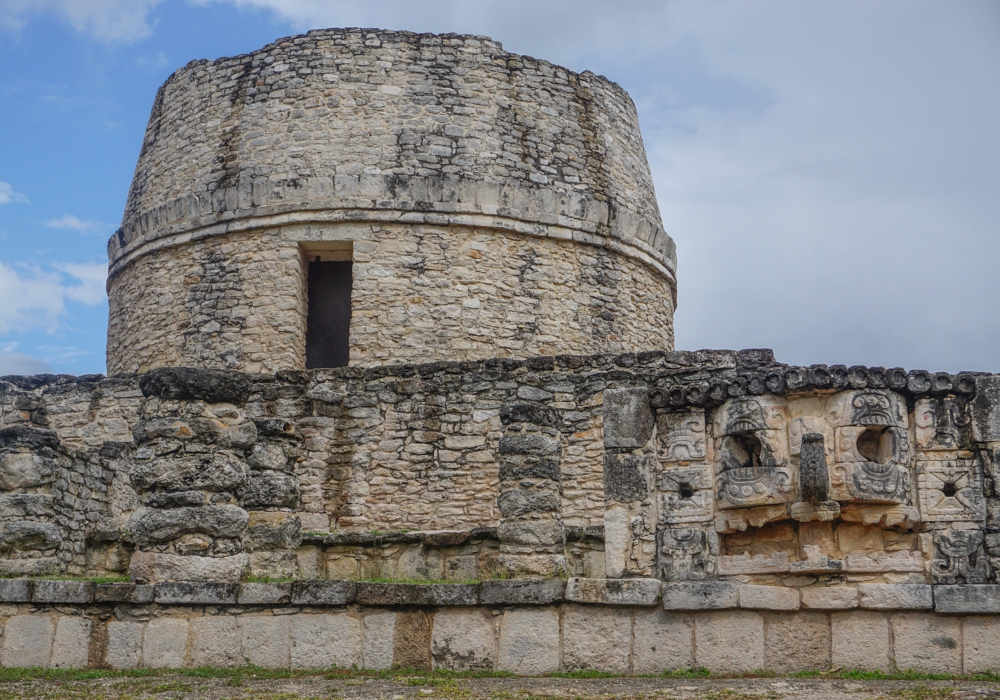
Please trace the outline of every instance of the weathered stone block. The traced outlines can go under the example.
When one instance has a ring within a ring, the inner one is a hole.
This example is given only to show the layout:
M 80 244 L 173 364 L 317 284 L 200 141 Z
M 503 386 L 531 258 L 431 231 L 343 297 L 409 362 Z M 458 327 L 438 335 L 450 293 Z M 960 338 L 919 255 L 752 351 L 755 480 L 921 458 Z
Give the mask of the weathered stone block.
M 394 634 L 396 613 L 389 611 L 374 611 L 366 610 L 363 619 L 363 633 L 364 637 L 362 655 L 362 668 L 380 670 L 391 668 L 394 661 Z
M 163 399 L 182 401 L 203 401 L 207 403 L 229 403 L 239 405 L 245 404 L 251 390 L 250 378 L 242 373 L 228 370 L 212 369 L 200 369 L 181 367 L 165 367 L 149 371 L 140 377 L 139 384 L 144 396 L 156 396 Z
M 245 553 L 222 557 L 185 556 L 138 551 L 133 553 L 130 560 L 129 571 L 132 580 L 141 584 L 153 584 L 163 581 L 215 582 L 239 583 L 250 564 L 250 556 Z
M 139 667 L 141 657 L 141 645 L 143 633 L 143 624 L 135 622 L 112 621 L 107 624 L 107 646 L 105 656 L 105 663 L 113 669 L 130 669 Z
M 455 670 L 492 670 L 496 659 L 495 650 L 496 644 L 493 615 L 488 609 L 476 608 L 452 608 L 441 610 L 435 614 L 432 628 L 431 653 L 434 667 Z
M 562 642 L 564 667 L 566 671 L 589 669 L 628 673 L 631 644 L 631 614 L 629 610 L 609 608 L 596 608 L 588 606 L 566 605 L 563 611 Z
M 137 585 L 130 583 L 113 583 L 111 584 L 96 584 L 94 588 L 94 602 L 131 602 Z
M 980 585 L 964 584 L 962 585 L 940 585 L 934 586 L 933 596 L 935 611 L 942 613 L 1000 613 L 1000 585 Z
M 248 524 L 248 515 L 246 511 L 234 505 L 207 505 L 195 507 L 169 508 L 146 508 L 138 510 L 130 517 L 129 526 L 136 543 L 141 545 L 145 544 L 170 541 L 188 533 L 201 533 L 214 538 L 222 538 L 235 539 L 241 537 Z
M 53 460 L 44 458 L 38 455 L 29 453 L 8 453 L 0 455 L 0 490 L 11 491 L 18 489 L 36 487 L 52 482 L 55 477 L 55 464 Z M 7 515 L 6 509 L 4 509 L 3 515 Z
M 95 585 L 92 581 L 53 580 L 40 580 L 35 582 L 32 601 L 36 603 L 46 603 L 61 604 L 72 603 L 83 604 L 93 602 Z
M 851 587 L 812 587 L 801 589 L 801 598 L 802 606 L 807 609 L 830 610 L 854 608 L 858 606 L 859 595 L 858 589 Z
M 727 673 L 742 672 L 763 668 L 765 663 L 764 642 L 764 626 L 763 617 L 756 612 L 744 611 L 721 611 L 701 612 L 695 615 L 695 666 L 708 668 L 712 672 Z
M 47 550 L 59 547 L 62 543 L 62 536 L 57 526 L 51 523 L 30 521 L 18 521 L 14 522 L 0 523 L 0 551 L 8 551 L 12 550 L 25 551 Z M 26 571 L 26 573 L 34 573 L 34 571 Z
M 293 476 L 283 474 L 254 472 L 250 474 L 248 483 L 243 493 L 241 501 L 247 507 L 297 507 L 300 496 L 299 480 Z
M 249 478 L 249 467 L 243 462 L 223 453 L 214 452 L 205 454 L 161 457 L 153 459 L 136 461 L 129 469 L 129 477 L 135 488 L 147 491 L 177 492 L 202 490 L 219 492 L 224 491 L 240 491 L 245 487 Z
M 51 657 L 54 629 L 53 618 L 40 615 L 18 615 L 8 619 L 3 631 L 2 650 L 0 650 L 0 664 L 4 667 L 32 667 L 47 668 Z
M 29 579 L 0 579 L 0 602 L 8 603 L 27 602 L 31 601 L 32 589 L 32 581 Z
M 670 670 L 695 668 L 694 645 L 694 614 L 670 612 L 655 610 L 634 610 L 633 641 L 633 665 L 632 672 L 636 674 L 655 674 Z
M 0 449 L 10 449 L 25 448 L 31 451 L 39 451 L 45 448 L 55 449 L 61 444 L 56 431 L 46 429 L 36 428 L 26 425 L 14 425 L 0 429 Z
M 258 550 L 289 549 L 294 549 L 298 547 L 302 538 L 301 522 L 295 513 L 263 511 L 250 511 L 247 529 L 243 536 L 243 543 L 246 551 L 251 552 Z
M 479 584 L 406 584 L 361 582 L 357 586 L 357 604 L 379 606 L 398 605 L 439 606 L 462 605 L 476 605 L 479 601 Z
M 513 579 L 503 580 L 483 581 L 480 585 L 480 602 L 485 605 L 546 605 L 563 600 L 566 586 L 566 582 L 559 579 Z
M 0 574 L 14 576 L 35 576 L 51 574 L 58 572 L 61 568 L 61 563 L 59 559 L 55 557 L 37 557 L 39 558 L 21 559 L 0 559 Z
M 651 458 L 642 455 L 608 453 L 604 454 L 604 475 L 605 499 L 623 502 L 642 501 L 648 496 L 648 472 L 651 467 Z
M 890 631 L 888 617 L 885 613 L 862 611 L 831 613 L 831 666 L 855 670 L 871 670 L 888 671 L 892 670 L 892 660 L 890 656 Z
M 331 666 L 346 667 L 361 663 L 363 639 L 361 618 L 349 613 L 338 613 L 334 614 L 303 614 L 293 616 L 291 627 L 291 644 L 290 658 L 292 668 L 326 668 Z
M 330 581 L 318 580 L 296 581 L 292 583 L 291 600 L 293 605 L 318 605 L 343 606 L 355 601 L 357 590 L 357 584 L 351 581 L 337 580 Z
M 204 666 L 226 668 L 236 667 L 244 664 L 243 653 L 237 618 L 228 616 L 208 616 L 190 619 L 190 650 L 191 666 L 196 667 Z
M 780 586 L 750 585 L 739 585 L 739 607 L 747 609 L 775 610 L 790 611 L 798 610 L 800 605 L 799 593 L 797 589 Z
M 269 668 L 288 668 L 290 661 L 290 636 L 291 616 L 284 615 L 276 616 L 260 616 L 242 615 L 238 620 L 244 659 L 253 665 Z
M 501 493 L 497 501 L 497 506 L 504 518 L 518 517 L 534 513 L 547 513 L 560 511 L 562 506 L 558 493 L 551 490 L 527 489 L 510 489 Z
M 931 585 L 919 584 L 859 584 L 860 608 L 877 609 L 928 609 L 932 607 L 934 602 Z
M 604 406 L 604 442 L 606 447 L 634 449 L 645 446 L 651 438 L 654 421 L 650 405 L 648 388 L 634 388 L 612 389 L 605 390 L 603 398 Z
M 828 616 L 822 613 L 798 612 L 793 614 L 789 613 L 768 613 L 765 617 L 765 648 L 766 668 L 781 673 L 787 673 L 805 670 L 821 670 L 830 668 L 831 658 L 831 636 Z
M 565 596 L 567 601 L 583 603 L 613 605 L 652 606 L 659 603 L 661 583 L 658 579 L 593 579 L 576 577 L 568 579 Z
M 430 670 L 432 666 L 431 647 L 433 615 L 426 611 L 420 610 L 398 611 L 393 628 L 393 661 L 396 666 L 421 670 Z
M 90 637 L 92 625 L 91 620 L 82 617 L 64 616 L 57 620 L 50 662 L 50 668 L 74 668 L 79 669 L 88 667 Z
M 151 620 L 147 623 L 142 642 L 142 661 L 144 667 L 153 668 L 181 668 L 185 666 L 187 659 L 189 628 L 189 621 L 181 617 L 159 617 Z
M 154 588 L 154 598 L 156 603 L 163 604 L 198 605 L 219 605 L 236 604 L 239 585 L 232 583 L 222 583 L 182 582 L 166 582 L 156 584 Z
M 1000 671 L 1000 617 L 991 615 L 987 616 L 970 616 L 962 618 L 963 670 L 965 674 L 995 672 Z
M 737 607 L 739 598 L 737 584 L 726 582 L 685 582 L 664 584 L 662 588 L 663 606 L 665 610 L 708 610 L 733 608 Z
M 521 675 L 539 675 L 558 671 L 560 666 L 560 635 L 558 611 L 552 607 L 538 609 L 507 609 L 501 619 L 497 669 Z
M 267 605 L 286 604 L 291 601 L 292 583 L 245 583 L 240 585 L 237 600 L 240 605 Z
M 890 616 L 890 620 L 894 642 L 895 662 L 896 667 L 901 670 L 912 670 L 929 673 L 961 673 L 962 657 L 960 619 L 928 613 L 898 613 Z

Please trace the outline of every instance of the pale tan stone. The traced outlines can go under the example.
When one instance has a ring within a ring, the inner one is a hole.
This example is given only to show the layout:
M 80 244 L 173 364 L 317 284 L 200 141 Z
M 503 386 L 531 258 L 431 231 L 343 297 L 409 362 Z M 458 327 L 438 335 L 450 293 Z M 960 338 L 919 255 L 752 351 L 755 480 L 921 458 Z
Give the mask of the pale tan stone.
M 807 670 L 822 670 L 830 668 L 831 656 L 831 640 L 830 623 L 827 615 L 823 613 L 798 612 L 796 613 L 770 613 L 765 615 L 765 634 L 766 668 L 781 673 L 786 673 Z
M 117 621 L 112 621 L 107 624 L 107 647 L 105 657 L 105 663 L 113 669 L 128 669 L 137 668 L 140 664 L 142 639 L 144 626 L 140 623 Z
M 496 643 L 494 625 L 494 617 L 489 609 L 475 608 L 443 608 L 434 615 L 431 644 L 432 661 L 435 668 L 444 668 L 452 670 L 492 670 L 496 660 Z
M 859 597 L 858 590 L 852 587 L 834 586 L 830 587 L 820 586 L 818 587 L 808 587 L 800 589 L 802 607 L 808 609 L 830 610 L 854 608 L 858 606 Z
M 794 611 L 799 609 L 800 603 L 800 595 L 797 589 L 780 586 L 742 585 L 739 588 L 739 607 L 747 609 L 782 610 Z
M 92 623 L 90 619 L 74 616 L 63 616 L 58 619 L 56 626 L 50 663 L 50 668 L 87 668 L 89 660 L 89 648 Z
M 755 612 L 735 610 L 737 611 L 722 611 L 702 612 L 695 615 L 695 649 L 696 665 L 720 673 L 750 671 L 764 668 L 765 657 L 764 650 L 764 626 L 763 617 Z
M 142 655 L 143 666 L 149 668 L 180 668 L 186 666 L 188 646 L 188 632 L 189 624 L 188 620 L 182 617 L 161 617 L 152 619 L 148 622 L 143 636 Z
M 363 636 L 361 619 L 347 612 L 327 614 L 303 614 L 294 616 L 291 625 L 291 667 L 296 668 L 304 668 L 348 667 L 361 663 Z
M 243 656 L 248 663 L 267 668 L 288 668 L 290 660 L 290 616 L 285 615 L 275 616 L 270 615 L 262 616 L 243 615 L 237 619 L 242 642 Z
M 7 667 L 33 667 L 48 668 L 50 660 L 55 628 L 53 617 L 39 615 L 18 615 L 7 620 L 3 633 L 3 645 L 0 654 L 0 665 Z
M 558 610 L 552 608 L 505 609 L 501 621 L 497 669 L 521 675 L 540 675 L 558 671 L 560 666 L 560 635 Z
M 832 653 L 831 662 L 833 666 L 847 669 L 888 671 L 892 669 L 892 662 L 890 652 L 890 631 L 888 618 L 884 613 L 863 611 L 851 611 L 831 613 Z
M 963 664 L 963 670 L 965 674 L 976 673 L 996 672 L 1000 671 L 1000 616 L 968 616 L 962 618 Z
M 694 615 L 684 613 L 673 613 L 661 610 L 635 609 L 634 613 L 633 634 L 633 673 L 638 674 L 660 673 L 669 670 L 687 669 L 695 667 L 694 649 Z
M 393 664 L 394 636 L 396 613 L 391 611 L 366 609 L 363 619 L 363 635 L 362 668 L 381 670 L 390 668 Z
M 593 669 L 625 673 L 629 672 L 629 655 L 631 644 L 631 612 L 625 609 L 579 605 L 565 605 L 563 612 L 562 639 L 563 643 L 563 663 L 565 670 Z
M 897 613 L 890 616 L 894 645 L 894 661 L 898 670 L 912 670 L 929 673 L 962 673 L 961 624 L 959 618 L 927 613 Z
M 195 667 L 210 666 L 226 668 L 244 665 L 237 619 L 229 616 L 207 616 L 190 619 L 190 643 L 191 665 Z

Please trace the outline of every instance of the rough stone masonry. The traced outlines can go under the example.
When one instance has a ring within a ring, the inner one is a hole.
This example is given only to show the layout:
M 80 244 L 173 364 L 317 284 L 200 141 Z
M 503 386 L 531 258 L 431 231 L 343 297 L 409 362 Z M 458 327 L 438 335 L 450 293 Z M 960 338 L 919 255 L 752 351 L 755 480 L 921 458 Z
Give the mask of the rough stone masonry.
M 45 667 L 340 666 L 507 670 L 524 675 L 590 668 L 640 674 L 699 666 L 722 672 L 846 668 L 963 673 L 1000 670 L 1000 375 L 837 365 L 788 366 L 765 350 L 674 352 L 675 254 L 659 218 L 632 102 L 613 82 L 507 53 L 487 38 L 350 29 L 312 32 L 240 57 L 190 63 L 169 79 L 157 94 L 121 228 L 110 241 L 109 375 L 0 377 L 0 665 Z M 349 366 L 306 368 L 315 281 L 323 261 L 349 266 Z

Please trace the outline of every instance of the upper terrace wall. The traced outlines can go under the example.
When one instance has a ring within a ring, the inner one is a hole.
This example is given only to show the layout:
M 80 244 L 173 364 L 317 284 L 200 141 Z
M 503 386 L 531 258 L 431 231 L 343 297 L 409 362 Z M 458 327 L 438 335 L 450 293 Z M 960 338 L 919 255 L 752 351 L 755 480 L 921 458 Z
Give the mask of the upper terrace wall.
M 593 73 L 577 74 L 546 62 L 510 54 L 488 38 L 365 30 L 323 30 L 280 41 L 248 55 L 187 64 L 162 85 L 154 104 L 121 227 L 109 242 L 110 278 L 109 368 L 115 373 L 176 364 L 261 371 L 304 367 L 305 255 L 331 241 L 353 243 L 356 280 L 353 297 L 358 314 L 351 327 L 351 364 L 371 365 L 391 359 L 416 361 L 568 353 L 615 352 L 672 347 L 672 318 L 676 295 L 674 242 L 663 232 L 633 103 L 619 86 Z

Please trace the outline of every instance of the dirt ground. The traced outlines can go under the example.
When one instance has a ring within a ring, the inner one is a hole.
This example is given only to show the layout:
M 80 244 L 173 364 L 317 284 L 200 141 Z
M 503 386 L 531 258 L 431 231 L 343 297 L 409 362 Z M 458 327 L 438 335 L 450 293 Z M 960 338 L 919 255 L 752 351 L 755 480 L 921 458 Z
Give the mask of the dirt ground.
M 438 678 L 397 676 L 393 678 L 332 678 L 320 675 L 285 678 L 256 678 L 252 675 L 217 678 L 168 675 L 133 678 L 111 677 L 87 679 L 25 679 L 0 681 L 0 698 L 35 698 L 49 700 L 190 700 L 196 699 L 297 700 L 316 699 L 451 700 L 533 700 L 537 698 L 575 700 L 641 699 L 646 700 L 869 700 L 1000 700 L 1000 683 L 968 681 L 907 681 L 889 680 L 867 681 L 790 677 L 723 679 L 701 678 L 602 678 L 580 679 L 556 678 Z

